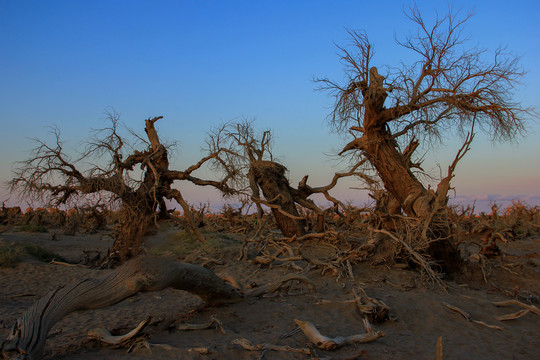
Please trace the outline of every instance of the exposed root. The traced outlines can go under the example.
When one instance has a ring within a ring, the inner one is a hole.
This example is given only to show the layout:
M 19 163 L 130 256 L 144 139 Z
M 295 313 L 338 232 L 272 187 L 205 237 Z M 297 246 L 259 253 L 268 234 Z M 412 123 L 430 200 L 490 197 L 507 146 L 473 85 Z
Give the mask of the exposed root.
M 527 309 L 523 309 L 517 312 L 496 317 L 497 320 L 502 321 L 512 320 L 517 319 L 529 313 L 531 311 Z
M 489 328 L 498 330 L 502 331 L 504 329 L 500 327 L 495 325 L 491 325 L 479 320 L 475 320 L 471 318 L 471 317 L 468 313 L 461 309 L 455 306 L 449 304 L 445 302 L 442 303 L 449 309 L 462 315 L 466 320 Z
M 384 230 L 373 229 L 372 231 L 384 234 L 397 243 L 401 244 L 409 254 L 413 262 L 420 266 L 421 269 L 428 275 L 429 279 L 436 283 L 443 289 L 445 289 L 445 285 L 441 279 L 439 274 L 432 269 L 434 264 L 416 250 L 409 243 L 398 237 L 394 234 L 388 231 Z
M 531 312 L 535 314 L 540 316 L 540 309 L 533 305 L 528 305 L 516 300 L 506 300 L 508 301 L 494 302 L 493 303 L 494 305 L 498 307 L 513 305 L 517 305 L 527 310 L 527 312 Z M 525 315 L 525 313 L 522 315 L 521 316 Z M 508 320 L 510 319 L 505 319 Z

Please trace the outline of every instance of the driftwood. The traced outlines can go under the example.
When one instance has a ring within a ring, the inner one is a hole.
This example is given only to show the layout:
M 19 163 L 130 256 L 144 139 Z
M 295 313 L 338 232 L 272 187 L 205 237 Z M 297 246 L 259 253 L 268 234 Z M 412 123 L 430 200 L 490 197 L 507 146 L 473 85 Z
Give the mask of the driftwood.
M 298 281 L 304 283 L 308 289 L 311 294 L 316 292 L 315 286 L 311 280 L 304 276 L 299 274 L 288 274 L 281 279 L 269 285 L 263 286 L 259 288 L 255 288 L 246 294 L 247 296 L 252 298 L 256 297 L 260 297 L 264 295 L 273 293 L 280 289 L 285 283 L 292 281 Z
M 437 340 L 436 347 L 436 360 L 443 360 L 443 349 L 442 340 L 442 336 L 439 336 Z
M 183 323 L 176 326 L 176 330 L 184 331 L 195 330 L 201 330 L 208 329 L 214 327 L 215 327 L 223 334 L 227 333 L 226 332 L 223 327 L 223 325 L 221 321 L 215 316 L 217 315 L 212 315 L 210 319 L 207 323 L 201 324 L 187 324 Z
M 495 325 L 491 325 L 479 320 L 472 319 L 472 317 L 465 311 L 453 305 L 443 302 L 443 306 L 444 305 L 449 309 L 463 316 L 466 320 L 489 328 L 498 330 L 502 331 L 504 329 L 500 327 Z
M 516 300 L 506 300 L 508 301 L 495 302 L 492 304 L 499 307 L 504 306 L 517 305 L 523 308 L 523 309 L 515 313 L 508 314 L 496 317 L 497 320 L 502 321 L 513 320 L 521 317 L 531 312 L 535 314 L 540 316 L 540 310 L 536 306 L 532 305 L 528 305 L 523 303 Z
M 369 297 L 362 288 L 358 288 L 358 292 L 353 289 L 353 293 L 355 297 L 356 302 L 356 306 L 359 312 L 365 317 L 373 322 L 384 322 L 390 318 L 390 307 L 384 303 L 384 301 Z
M 102 277 L 79 280 L 67 285 L 58 287 L 36 302 L 22 317 L 18 319 L 7 339 L 1 344 L 0 353 L 2 357 L 7 358 L 12 355 L 17 355 L 21 358 L 28 359 L 39 359 L 42 353 L 48 332 L 54 324 L 70 313 L 79 310 L 103 308 L 117 303 L 139 292 L 157 291 L 169 287 L 188 291 L 202 298 L 206 303 L 213 305 L 241 300 L 244 296 L 241 292 L 231 286 L 208 269 L 200 266 L 184 263 L 179 263 L 167 258 L 145 257 L 139 257 L 126 263 L 112 272 Z
M 368 320 L 364 318 L 364 325 L 367 333 L 348 336 L 340 336 L 332 338 L 322 335 L 313 323 L 306 321 L 302 321 L 295 319 L 295 321 L 300 328 L 312 343 L 318 347 L 325 350 L 334 350 L 346 344 L 361 343 L 365 343 L 373 341 L 376 339 L 385 335 L 383 331 L 373 331 Z
M 150 323 L 151 317 L 149 316 L 139 323 L 134 329 L 123 335 L 112 335 L 110 331 L 104 328 L 91 329 L 88 333 L 88 339 L 92 340 L 96 340 L 104 344 L 116 347 L 128 347 L 128 353 L 144 348 L 148 349 L 151 353 L 153 347 L 158 347 L 170 351 L 179 351 L 179 348 L 165 344 L 157 344 L 151 343 L 147 340 L 150 335 L 141 334 L 141 331 Z M 225 335 L 225 331 L 221 322 L 215 315 L 212 315 L 209 322 L 202 324 L 181 324 L 176 327 L 177 330 L 185 331 L 188 330 L 201 330 L 210 328 L 215 326 L 217 328 Z M 189 348 L 188 352 L 196 352 L 202 354 L 209 354 L 210 352 L 208 348 Z
M 295 348 L 287 346 L 270 344 L 266 343 L 262 344 L 253 344 L 248 340 L 244 338 L 239 338 L 241 339 L 236 339 L 231 342 L 231 344 L 240 346 L 246 350 L 251 351 L 263 351 L 263 353 L 266 351 L 281 351 L 299 353 L 308 354 L 312 354 L 311 349 L 307 348 Z
M 151 317 L 149 316 L 141 322 L 134 329 L 123 335 L 112 335 L 111 332 L 104 328 L 91 329 L 88 333 L 88 339 L 96 340 L 107 345 L 122 346 L 129 343 L 133 339 L 150 323 Z

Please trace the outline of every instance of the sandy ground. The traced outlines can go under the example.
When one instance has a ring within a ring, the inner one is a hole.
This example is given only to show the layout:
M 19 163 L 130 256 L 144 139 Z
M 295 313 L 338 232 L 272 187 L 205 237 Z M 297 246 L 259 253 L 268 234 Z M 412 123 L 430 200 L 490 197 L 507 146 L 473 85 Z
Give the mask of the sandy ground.
M 317 292 L 312 294 L 301 284 L 257 300 L 216 307 L 205 307 L 199 298 L 186 292 L 169 289 L 157 292 L 138 294 L 116 305 L 104 309 L 76 312 L 64 318 L 50 330 L 44 354 L 45 359 L 220 359 L 260 359 L 262 353 L 248 351 L 230 343 L 235 339 L 246 338 L 255 344 L 266 343 L 296 347 L 312 347 L 314 351 L 312 355 L 284 352 L 268 351 L 263 354 L 265 359 L 434 359 L 437 338 L 442 336 L 444 359 L 540 359 L 540 316 L 530 313 L 516 320 L 500 321 L 494 317 L 518 311 L 519 307 L 496 307 L 491 303 L 514 298 L 538 306 L 540 291 L 540 238 L 532 238 L 503 245 L 503 255 L 489 264 L 486 284 L 479 267 L 472 267 L 460 278 L 447 282 L 447 291 L 424 283 L 418 273 L 410 270 L 384 266 L 372 266 L 368 261 L 353 266 L 355 281 L 321 273 L 320 269 L 306 266 L 302 272 L 316 284 Z M 100 276 L 108 271 L 49 264 L 28 257 L 13 268 L 0 268 L 0 338 L 4 339 L 17 318 L 39 298 L 59 285 L 81 278 Z M 392 320 L 373 325 L 375 330 L 384 330 L 385 336 L 370 343 L 344 346 L 334 351 L 315 349 L 302 332 L 293 332 L 297 327 L 293 319 L 314 322 L 322 334 L 332 337 L 364 333 L 362 318 L 353 303 L 346 301 L 354 299 L 353 290 L 362 287 L 369 296 L 383 300 L 391 309 Z M 267 284 L 298 270 L 283 266 L 263 267 L 245 261 L 237 261 L 242 243 L 228 235 L 220 248 L 210 252 L 190 254 L 178 260 L 202 263 L 214 258 L 211 268 L 217 273 L 231 275 L 244 284 Z M 83 250 L 101 250 L 104 254 L 113 241 L 103 234 L 76 236 L 59 235 L 53 241 L 51 233 L 40 234 L 13 232 L 8 229 L 0 235 L 3 241 L 25 244 L 37 244 L 58 253 L 71 262 L 79 262 Z M 88 330 L 101 327 L 127 332 L 148 315 L 152 316 L 152 324 L 145 329 L 151 344 L 165 344 L 171 347 L 152 347 L 152 351 L 143 348 L 128 354 L 127 349 L 107 347 L 86 339 Z M 223 323 L 225 334 L 213 328 L 205 330 L 179 331 L 169 326 L 184 323 L 199 324 L 207 322 L 213 314 Z M 167 226 L 148 239 L 145 246 L 150 250 L 162 246 L 176 230 Z M 469 313 L 472 319 L 499 326 L 502 330 L 492 329 L 473 322 L 448 309 L 443 303 L 451 304 Z M 207 348 L 208 354 L 197 353 L 192 348 Z

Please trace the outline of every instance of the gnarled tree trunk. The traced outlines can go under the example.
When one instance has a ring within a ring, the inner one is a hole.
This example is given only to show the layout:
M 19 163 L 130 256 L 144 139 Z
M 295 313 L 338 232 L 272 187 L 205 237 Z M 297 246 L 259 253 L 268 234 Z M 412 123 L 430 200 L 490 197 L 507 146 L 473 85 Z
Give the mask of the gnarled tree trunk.
M 271 210 L 278 227 L 285 236 L 293 237 L 294 235 L 301 236 L 305 234 L 306 221 L 299 216 L 291 190 L 289 183 L 285 175 L 286 168 L 282 165 L 271 161 L 256 161 L 251 164 L 250 171 L 261 189 L 266 200 L 272 205 L 277 205 L 277 208 L 272 206 Z M 282 211 L 292 216 L 283 215 Z
M 14 353 L 23 355 L 25 359 L 39 359 L 43 350 L 48 332 L 54 324 L 70 313 L 79 310 L 103 308 L 117 303 L 139 292 L 156 291 L 169 287 L 188 291 L 199 296 L 206 302 L 213 305 L 228 302 L 234 302 L 242 299 L 242 294 L 208 269 L 200 266 L 184 263 L 179 263 L 167 258 L 139 257 L 125 263 L 114 271 L 103 277 L 80 280 L 65 286 L 60 286 L 35 303 L 15 324 L 8 339 L 2 343 L 0 354 Z
M 401 152 L 388 127 L 387 123 L 389 114 L 384 105 L 387 95 L 387 91 L 383 86 L 384 77 L 378 74 L 377 70 L 374 66 L 369 73 L 369 84 L 363 83 L 358 85 L 362 90 L 364 101 L 364 118 L 362 131 L 363 135 L 346 145 L 341 153 L 353 149 L 360 149 L 376 170 L 385 188 L 391 196 L 407 214 L 427 221 L 430 229 L 430 244 L 427 251 L 432 258 L 439 263 L 444 271 L 450 273 L 455 272 L 460 268 L 461 260 L 457 247 L 453 244 L 447 217 L 445 204 L 446 192 L 440 196 L 434 192 L 425 188 L 421 182 L 415 177 L 410 168 L 410 155 L 405 155 Z

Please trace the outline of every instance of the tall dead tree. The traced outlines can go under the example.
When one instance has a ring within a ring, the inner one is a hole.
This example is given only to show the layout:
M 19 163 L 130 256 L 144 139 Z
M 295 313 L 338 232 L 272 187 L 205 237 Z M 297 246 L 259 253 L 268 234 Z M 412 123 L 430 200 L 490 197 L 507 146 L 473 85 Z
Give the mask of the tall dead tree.
M 179 190 L 172 187 L 174 181 L 188 181 L 197 185 L 214 187 L 225 193 L 231 193 L 226 183 L 229 178 L 226 174 L 221 181 L 206 180 L 193 176 L 193 172 L 197 170 L 209 160 L 217 157 L 218 153 L 209 154 L 197 163 L 182 171 L 169 169 L 168 148 L 160 142 L 155 124 L 162 116 L 145 120 L 146 139 L 138 136 L 139 140 L 143 143 L 144 149 L 128 152 L 125 138 L 118 133 L 119 117 L 115 114 L 109 114 L 111 126 L 97 131 L 95 137 L 89 140 L 85 150 L 79 158 L 74 160 L 65 152 L 58 128 L 54 130 L 55 143 L 49 144 L 39 139 L 35 139 L 38 145 L 27 160 L 20 162 L 10 183 L 11 192 L 16 193 L 24 199 L 46 201 L 53 206 L 65 204 L 72 200 L 77 201 L 84 197 L 105 195 L 110 201 L 116 201 L 120 204 L 121 214 L 115 240 L 111 250 L 111 256 L 120 262 L 139 254 L 146 228 L 159 216 L 166 216 L 167 212 L 165 200 L 174 200 L 183 208 L 185 217 L 194 233 L 203 241 L 194 224 L 189 207 Z M 93 164 L 83 170 L 86 163 Z
M 368 163 L 379 178 L 386 192 L 384 198 L 394 213 L 404 211 L 407 215 L 427 219 L 433 224 L 444 223 L 447 194 L 455 166 L 468 149 L 475 129 L 481 128 L 499 140 L 513 139 L 524 130 L 524 119 L 532 112 L 512 100 L 512 91 L 523 74 L 517 58 L 500 49 L 496 50 L 491 61 L 487 60 L 487 51 L 474 47 L 468 47 L 462 34 L 464 25 L 472 14 L 460 18 L 450 10 L 446 16 L 436 19 L 433 25 L 426 24 L 416 7 L 411 7 L 407 16 L 417 27 L 417 31 L 396 44 L 410 51 L 418 58 L 409 65 L 403 64 L 399 68 L 387 67 L 384 75 L 372 64 L 374 48 L 363 31 L 350 31 L 351 46 L 340 47 L 341 60 L 345 67 L 346 82 L 342 85 L 327 79 L 320 79 L 321 89 L 331 91 L 335 97 L 334 109 L 329 119 L 332 129 L 341 134 L 349 134 L 351 139 L 343 148 L 339 155 L 350 155 Z M 432 145 L 448 136 L 453 135 L 452 131 L 461 134 L 470 133 L 446 176 L 434 192 L 421 182 L 412 170 L 415 164 L 410 160 L 421 139 Z M 430 252 L 448 270 L 458 258 L 457 251 L 448 238 L 448 230 L 443 227 L 435 230 L 434 238 L 442 238 L 430 246 Z
M 312 187 L 307 184 L 307 174 L 295 189 L 291 186 L 286 175 L 288 169 L 274 159 L 271 148 L 272 135 L 269 129 L 257 135 L 252 121 L 244 120 L 239 122 L 232 121 L 212 130 L 207 138 L 208 152 L 213 153 L 220 152 L 212 161 L 213 165 L 216 170 L 232 175 L 229 179 L 229 187 L 236 189 L 238 193 L 248 194 L 257 206 L 260 218 L 262 214 L 262 205 L 269 207 L 279 228 L 285 236 L 303 236 L 306 232 L 306 220 L 298 214 L 297 205 L 314 212 L 319 218 L 317 228 L 318 232 L 323 230 L 323 210 L 308 197 L 317 193 L 322 194 L 337 207 L 342 204 L 328 193 L 335 186 L 340 178 L 346 176 L 356 175 L 356 167 L 346 173 L 335 175 L 330 184 L 320 187 Z

